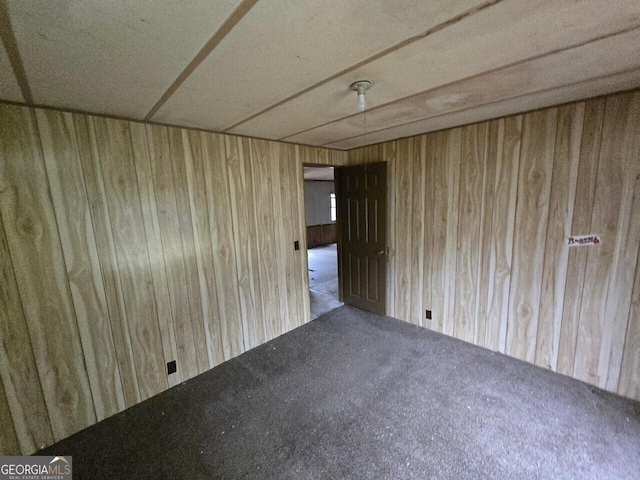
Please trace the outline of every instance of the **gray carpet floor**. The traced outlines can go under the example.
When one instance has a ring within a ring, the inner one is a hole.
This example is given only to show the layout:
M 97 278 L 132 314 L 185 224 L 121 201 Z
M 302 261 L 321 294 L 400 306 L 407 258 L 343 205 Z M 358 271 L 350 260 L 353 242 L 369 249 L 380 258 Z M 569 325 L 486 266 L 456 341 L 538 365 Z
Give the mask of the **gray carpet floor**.
M 42 454 L 73 455 L 74 478 L 114 479 L 480 479 L 636 479 L 640 477 L 640 404 L 599 390 L 569 378 L 409 324 L 344 306 L 325 314 L 318 319 L 81 432 L 45 450 Z
M 325 313 L 343 305 L 339 300 L 338 292 L 337 263 L 337 244 L 330 245 L 307 250 L 308 259 L 310 298 L 311 319 L 314 319 Z

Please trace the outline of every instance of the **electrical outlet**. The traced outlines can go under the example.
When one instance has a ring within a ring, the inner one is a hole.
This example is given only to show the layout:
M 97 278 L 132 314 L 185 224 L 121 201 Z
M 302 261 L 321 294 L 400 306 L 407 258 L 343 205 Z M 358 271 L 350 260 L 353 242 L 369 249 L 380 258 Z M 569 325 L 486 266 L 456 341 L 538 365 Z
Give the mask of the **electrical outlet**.
M 177 372 L 177 365 L 175 360 L 167 363 L 167 368 L 168 376 Z
M 298 251 L 300 249 L 299 242 L 300 241 L 294 241 L 294 250 Z
M 426 318 L 427 320 L 431 320 L 432 318 L 432 312 L 430 310 L 426 310 Z

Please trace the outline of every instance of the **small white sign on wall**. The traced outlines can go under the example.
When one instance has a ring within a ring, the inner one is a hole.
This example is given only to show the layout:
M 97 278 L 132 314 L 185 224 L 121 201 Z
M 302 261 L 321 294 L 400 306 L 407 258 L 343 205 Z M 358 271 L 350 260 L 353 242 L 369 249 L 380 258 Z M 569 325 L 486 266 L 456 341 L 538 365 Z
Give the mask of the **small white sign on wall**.
M 580 246 L 597 245 L 601 243 L 600 237 L 597 235 L 579 235 L 575 236 L 568 237 L 567 245 L 571 247 L 574 246 Z

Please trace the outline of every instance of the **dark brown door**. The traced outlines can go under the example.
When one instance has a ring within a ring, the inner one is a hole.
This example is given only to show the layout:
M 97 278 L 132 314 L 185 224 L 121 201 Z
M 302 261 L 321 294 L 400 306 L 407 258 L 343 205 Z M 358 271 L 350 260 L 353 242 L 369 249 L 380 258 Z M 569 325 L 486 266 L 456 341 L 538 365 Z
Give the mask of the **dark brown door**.
M 339 271 L 342 299 L 345 303 L 382 315 L 386 314 L 386 263 L 387 259 L 386 232 L 386 162 L 381 162 L 340 168 L 336 174 L 337 188 L 340 257 Z

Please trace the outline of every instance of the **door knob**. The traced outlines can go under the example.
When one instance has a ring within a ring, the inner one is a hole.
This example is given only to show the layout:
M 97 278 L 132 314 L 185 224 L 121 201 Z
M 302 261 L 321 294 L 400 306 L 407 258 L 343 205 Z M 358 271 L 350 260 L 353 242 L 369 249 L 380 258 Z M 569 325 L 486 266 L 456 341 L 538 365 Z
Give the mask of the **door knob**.
M 387 248 L 381 250 L 377 252 L 378 257 L 379 256 L 382 256 L 386 254 L 388 254 L 389 250 L 388 246 Z

